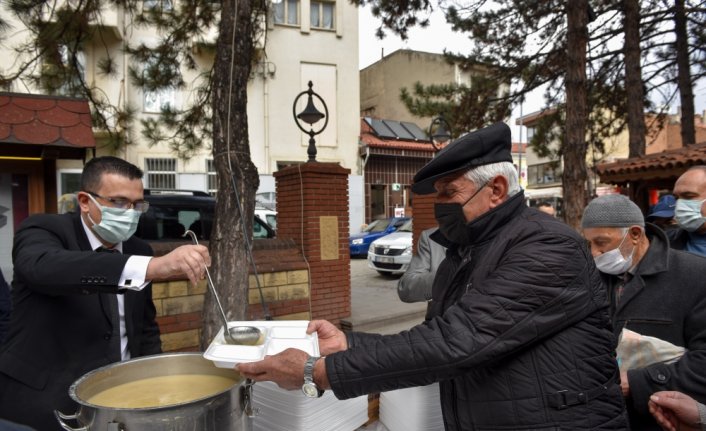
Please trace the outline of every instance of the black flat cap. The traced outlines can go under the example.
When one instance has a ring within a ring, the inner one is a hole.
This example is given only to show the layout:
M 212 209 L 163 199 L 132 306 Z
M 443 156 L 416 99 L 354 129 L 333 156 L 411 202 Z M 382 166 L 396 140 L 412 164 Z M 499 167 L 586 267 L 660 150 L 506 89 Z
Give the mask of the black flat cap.
M 441 178 L 457 172 L 465 171 L 478 166 L 500 162 L 512 162 L 511 149 L 511 130 L 505 123 L 499 122 L 488 127 L 480 129 L 462 136 L 438 152 L 435 157 L 415 174 L 412 192 L 419 194 L 428 194 L 436 192 L 434 182 Z

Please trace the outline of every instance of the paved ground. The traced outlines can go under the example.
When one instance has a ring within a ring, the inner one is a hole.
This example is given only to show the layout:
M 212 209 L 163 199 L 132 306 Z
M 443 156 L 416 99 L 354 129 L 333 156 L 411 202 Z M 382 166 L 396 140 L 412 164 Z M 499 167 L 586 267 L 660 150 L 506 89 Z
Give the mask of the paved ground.
M 398 297 L 396 287 L 399 279 L 378 274 L 375 270 L 368 268 L 366 259 L 351 259 L 351 318 L 343 319 L 342 326 L 347 329 L 385 334 L 394 333 L 407 329 L 423 320 L 426 309 L 426 303 L 403 303 Z

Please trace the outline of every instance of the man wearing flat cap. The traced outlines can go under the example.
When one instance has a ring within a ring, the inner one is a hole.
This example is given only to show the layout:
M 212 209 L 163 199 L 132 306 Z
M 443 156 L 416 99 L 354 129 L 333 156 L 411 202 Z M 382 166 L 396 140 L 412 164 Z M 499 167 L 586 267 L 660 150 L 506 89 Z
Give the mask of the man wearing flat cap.
M 601 272 L 608 287 L 614 330 L 617 337 L 624 328 L 645 336 L 655 337 L 676 346 L 686 348 L 686 353 L 674 362 L 659 362 L 621 372 L 621 386 L 625 397 L 632 430 L 661 430 L 648 411 L 648 399 L 656 391 L 681 391 L 703 403 L 706 399 L 706 290 L 706 258 L 670 248 L 666 234 L 654 224 L 646 223 L 639 207 L 622 194 L 602 196 L 592 200 L 586 208 L 582 220 L 583 235 L 589 242 L 596 265 Z
M 397 335 L 344 333 L 326 321 L 311 321 L 308 330 L 318 332 L 320 352 L 326 357 L 310 359 L 306 353 L 292 349 L 255 363 L 237 365 L 237 369 L 247 378 L 276 381 L 281 387 L 293 389 L 311 380 L 319 389 L 330 389 L 341 399 L 366 394 L 439 382 L 445 430 L 627 430 L 627 418 L 619 386 L 605 290 L 583 238 L 559 221 L 526 206 L 510 153 L 511 137 L 509 126 L 499 123 L 463 136 L 445 148 L 415 175 L 412 190 L 419 194 L 436 193 L 435 214 L 440 230 L 432 238 L 447 247 L 446 259 L 440 264 L 433 284 L 432 297 L 425 322 Z

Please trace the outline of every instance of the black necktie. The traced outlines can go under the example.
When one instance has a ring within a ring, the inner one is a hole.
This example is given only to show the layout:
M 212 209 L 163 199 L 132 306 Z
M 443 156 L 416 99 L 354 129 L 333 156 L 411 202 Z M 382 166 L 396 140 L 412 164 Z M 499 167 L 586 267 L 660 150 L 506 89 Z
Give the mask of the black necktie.
M 107 305 L 108 312 L 112 328 L 110 339 L 108 356 L 112 362 L 117 362 L 122 359 L 120 328 L 119 312 L 118 307 L 118 302 L 116 294 L 110 293 L 100 293 L 101 301 Z M 121 253 L 115 249 L 110 249 L 102 246 L 95 250 L 98 252 L 113 253 Z

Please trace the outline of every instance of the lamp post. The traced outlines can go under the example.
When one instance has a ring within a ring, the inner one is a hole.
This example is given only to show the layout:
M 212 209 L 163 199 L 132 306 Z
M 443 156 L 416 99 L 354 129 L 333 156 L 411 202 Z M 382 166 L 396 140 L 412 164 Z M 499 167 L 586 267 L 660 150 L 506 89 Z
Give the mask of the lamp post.
M 307 152 L 309 157 L 308 162 L 315 162 L 317 153 L 314 136 L 321 134 L 328 124 L 328 110 L 325 102 L 317 93 L 312 90 L 313 85 L 312 81 L 308 81 L 308 90 L 299 93 L 294 100 L 293 107 L 293 114 L 295 122 L 301 131 L 309 135 L 309 139 Z M 308 96 L 307 103 L 303 111 L 298 114 L 296 112 L 297 101 L 306 94 Z M 314 97 L 320 101 L 324 109 L 324 113 L 321 113 L 316 107 L 313 100 Z M 325 119 L 323 126 L 316 132 L 312 126 L 323 118 Z M 300 123 L 302 121 L 310 125 L 308 132 Z
M 443 113 L 432 120 L 430 125 L 428 134 L 430 138 L 430 142 L 435 149 L 437 151 L 441 150 L 443 144 L 451 140 L 451 129 L 449 124 L 444 118 Z

